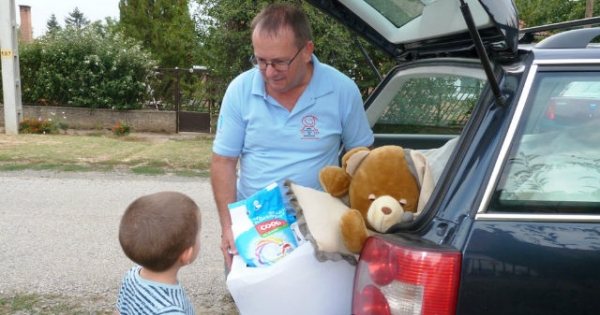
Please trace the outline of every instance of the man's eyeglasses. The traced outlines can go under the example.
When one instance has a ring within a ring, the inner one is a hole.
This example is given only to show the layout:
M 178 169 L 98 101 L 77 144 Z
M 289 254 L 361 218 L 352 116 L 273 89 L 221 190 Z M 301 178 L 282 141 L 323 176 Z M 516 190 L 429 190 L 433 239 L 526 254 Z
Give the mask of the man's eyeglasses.
M 266 60 L 259 58 L 257 58 L 253 55 L 252 54 L 249 60 L 253 65 L 258 67 L 261 70 L 266 70 L 269 65 L 274 69 L 278 71 L 288 71 L 290 67 L 290 65 L 296 58 L 302 50 L 304 48 L 304 44 L 293 57 L 291 60 L 287 61 L 273 60 L 275 61 L 267 62 Z

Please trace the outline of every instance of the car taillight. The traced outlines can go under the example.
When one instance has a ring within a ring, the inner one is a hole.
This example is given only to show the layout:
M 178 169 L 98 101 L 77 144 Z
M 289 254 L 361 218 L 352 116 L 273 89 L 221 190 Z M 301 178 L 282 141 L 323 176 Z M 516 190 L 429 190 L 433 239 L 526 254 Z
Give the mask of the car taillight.
M 371 236 L 365 243 L 357 267 L 353 295 L 353 315 L 375 315 L 408 314 L 412 315 L 443 314 L 455 314 L 459 282 L 461 258 L 460 252 L 433 250 L 414 249 L 389 242 L 383 239 Z
M 549 103 L 548 107 L 545 114 L 545 118 L 553 120 L 555 117 L 555 100 L 553 99 L 551 99 Z

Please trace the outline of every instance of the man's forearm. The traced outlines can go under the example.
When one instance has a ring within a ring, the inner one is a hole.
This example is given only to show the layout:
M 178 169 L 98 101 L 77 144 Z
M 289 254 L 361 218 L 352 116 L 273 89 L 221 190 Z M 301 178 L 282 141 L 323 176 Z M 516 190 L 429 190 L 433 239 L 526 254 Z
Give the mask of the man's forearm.
M 236 201 L 236 170 L 237 160 L 235 159 L 219 156 L 213 154 L 210 173 L 211 173 L 211 183 L 213 191 L 213 195 L 216 203 L 219 214 L 220 222 L 222 229 L 231 229 L 231 218 L 229 214 L 228 204 L 232 203 Z

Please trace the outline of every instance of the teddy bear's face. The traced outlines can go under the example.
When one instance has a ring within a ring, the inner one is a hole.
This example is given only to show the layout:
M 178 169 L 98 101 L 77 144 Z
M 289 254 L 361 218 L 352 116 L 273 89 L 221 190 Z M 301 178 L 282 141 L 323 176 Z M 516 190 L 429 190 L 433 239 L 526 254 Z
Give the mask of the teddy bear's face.
M 406 203 L 406 199 L 397 200 L 387 195 L 376 197 L 370 194 L 369 198 L 372 202 L 367 213 L 367 221 L 373 230 L 382 233 L 386 232 L 391 226 L 401 221 L 404 213 L 403 207 Z
M 388 196 L 397 202 L 402 199 L 407 202 L 403 207 L 404 211 L 417 212 L 417 205 L 420 191 L 416 180 L 410 171 L 404 155 L 404 151 L 401 147 L 389 146 L 374 149 L 362 162 L 355 172 L 351 180 L 349 191 L 350 202 L 351 208 L 359 210 L 367 220 L 367 213 L 372 204 L 371 196 Z

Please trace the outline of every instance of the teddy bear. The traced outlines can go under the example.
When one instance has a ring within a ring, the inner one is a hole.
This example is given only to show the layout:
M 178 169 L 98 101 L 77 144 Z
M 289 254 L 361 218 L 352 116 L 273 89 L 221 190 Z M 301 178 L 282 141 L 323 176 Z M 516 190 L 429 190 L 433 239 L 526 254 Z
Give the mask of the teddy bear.
M 423 197 L 421 193 L 422 184 L 431 185 L 431 173 L 424 170 L 428 168 L 426 158 L 416 151 L 405 149 L 400 146 L 386 145 L 371 150 L 366 147 L 358 147 L 347 152 L 342 158 L 342 166 L 328 166 L 319 171 L 319 180 L 324 190 L 332 196 L 345 200 L 350 209 L 341 216 L 339 225 L 344 245 L 351 253 L 359 253 L 366 239 L 375 232 L 383 233 L 396 223 L 410 221 L 417 215 L 424 205 Z

